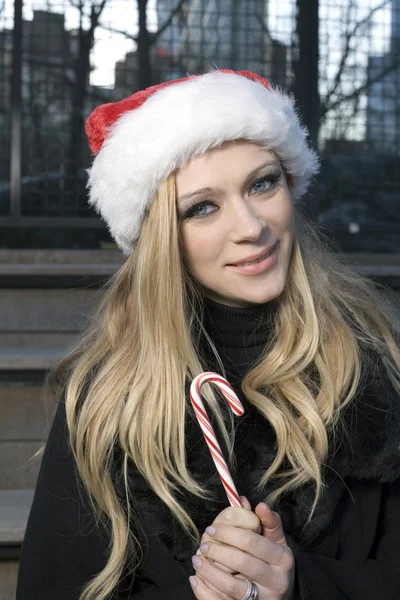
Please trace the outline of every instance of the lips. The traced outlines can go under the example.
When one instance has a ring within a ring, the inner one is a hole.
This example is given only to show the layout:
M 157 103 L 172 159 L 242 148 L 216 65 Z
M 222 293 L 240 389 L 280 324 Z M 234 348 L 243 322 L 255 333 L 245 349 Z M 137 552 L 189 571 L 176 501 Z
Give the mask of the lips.
M 257 255 L 254 255 L 246 258 L 239 262 L 229 264 L 228 266 L 244 266 L 248 264 L 253 264 L 258 262 L 265 258 L 273 252 L 277 244 L 277 241 L 276 243 Z

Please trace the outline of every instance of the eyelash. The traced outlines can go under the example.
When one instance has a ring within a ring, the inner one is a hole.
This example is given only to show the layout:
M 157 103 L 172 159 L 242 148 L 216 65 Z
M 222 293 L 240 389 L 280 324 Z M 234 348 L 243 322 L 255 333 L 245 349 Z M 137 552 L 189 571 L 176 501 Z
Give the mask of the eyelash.
M 205 205 L 210 205 L 217 206 L 214 202 L 208 200 L 204 200 L 200 201 L 195 200 L 186 210 L 184 214 L 180 218 L 185 220 L 193 218 L 198 219 L 206 218 L 216 211 L 213 211 L 204 215 L 195 217 L 193 214 L 195 208 Z M 255 187 L 257 184 L 267 182 L 271 183 L 271 186 L 266 191 L 260 192 L 254 192 L 257 194 L 262 194 L 269 193 L 275 186 L 281 177 L 281 173 L 271 173 L 259 179 L 252 184 L 251 189 Z

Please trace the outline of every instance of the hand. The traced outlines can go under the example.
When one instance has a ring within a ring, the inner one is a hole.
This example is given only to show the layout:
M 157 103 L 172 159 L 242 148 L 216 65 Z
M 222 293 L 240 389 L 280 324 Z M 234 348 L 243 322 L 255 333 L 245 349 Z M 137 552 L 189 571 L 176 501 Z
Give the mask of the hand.
M 240 496 L 242 507 L 249 512 L 245 512 L 241 509 L 243 508 L 229 507 L 223 510 L 215 519 L 212 524 L 213 525 L 220 523 L 251 530 L 258 533 L 262 534 L 262 526 L 259 518 L 252 512 L 250 504 L 246 497 Z M 223 571 L 229 573 L 236 573 L 235 571 L 215 561 L 212 562 Z M 200 545 L 214 540 L 205 531 L 201 538 Z M 196 554 L 200 556 L 201 552 L 199 547 Z
M 214 533 L 209 527 L 202 537 L 200 551 L 201 565 L 195 565 L 196 575 L 190 580 L 196 584 L 193 590 L 197 600 L 216 600 L 227 598 L 240 600 L 245 596 L 247 589 L 246 577 L 256 583 L 259 593 L 258 600 L 287 600 L 291 598 L 294 575 L 294 559 L 291 550 L 287 547 L 284 533 L 279 515 L 270 510 L 264 503 L 260 503 L 252 514 L 250 505 L 246 499 L 241 498 L 243 508 L 227 508 L 218 515 L 213 524 Z
M 255 509 L 255 513 L 259 520 L 255 519 L 250 503 L 245 496 L 240 496 L 242 507 L 250 512 L 250 514 L 229 507 L 220 512 L 212 524 L 221 523 L 231 525 L 254 531 L 278 543 L 286 544 L 286 540 L 284 534 L 281 521 L 278 514 L 270 510 L 265 503 L 259 503 Z M 205 532 L 201 538 L 201 544 L 212 541 L 209 535 Z M 235 573 L 235 571 L 214 561 L 224 572 Z M 196 554 L 201 554 L 200 548 Z

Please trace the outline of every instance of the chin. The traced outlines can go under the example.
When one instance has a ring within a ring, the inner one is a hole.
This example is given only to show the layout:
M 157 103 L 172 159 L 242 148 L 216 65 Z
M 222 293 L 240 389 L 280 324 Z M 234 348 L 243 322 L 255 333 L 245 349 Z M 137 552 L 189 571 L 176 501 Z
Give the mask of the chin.
M 240 296 L 236 295 L 237 302 L 252 304 L 264 304 L 278 298 L 283 292 L 285 285 L 285 281 L 281 282 L 279 277 L 276 281 L 266 282 L 257 286 L 253 289 L 248 289 Z
M 286 283 L 286 274 L 282 274 L 274 273 L 274 276 L 263 281 L 256 281 L 249 278 L 238 286 L 236 281 L 233 286 L 230 281 L 228 286 L 208 286 L 203 283 L 203 288 L 207 296 L 218 302 L 236 307 L 247 307 L 251 305 L 264 304 L 276 299 L 282 294 Z
M 280 294 L 268 294 L 266 297 L 266 295 L 255 297 L 250 297 L 248 296 L 244 298 L 237 298 L 237 303 L 242 305 L 243 306 L 255 305 L 260 304 L 265 304 L 269 302 L 274 300 L 280 296 Z
M 269 290 L 267 294 L 264 289 L 258 293 L 245 293 L 242 295 L 235 294 L 223 293 L 222 289 L 216 294 L 209 294 L 211 298 L 213 298 L 217 301 L 233 306 L 240 307 L 248 307 L 252 305 L 256 305 L 265 304 L 279 297 L 282 293 L 282 289 L 280 289 L 274 293 Z

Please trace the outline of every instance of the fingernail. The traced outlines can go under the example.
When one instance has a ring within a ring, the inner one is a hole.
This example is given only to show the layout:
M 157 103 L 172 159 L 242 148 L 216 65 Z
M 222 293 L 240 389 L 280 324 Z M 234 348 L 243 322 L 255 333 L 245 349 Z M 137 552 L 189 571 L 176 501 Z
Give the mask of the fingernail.
M 200 545 L 200 550 L 203 554 L 207 553 L 207 552 L 209 548 L 208 544 L 204 543 Z
M 216 531 L 215 527 L 211 526 L 208 526 L 205 530 L 206 533 L 211 537 L 213 537 L 214 536 Z
M 197 584 L 196 580 L 194 576 L 190 576 L 189 579 L 190 584 L 192 588 L 195 588 Z
M 192 557 L 192 563 L 195 569 L 197 569 L 201 567 L 202 563 L 202 561 L 200 557 L 195 555 L 195 556 Z

